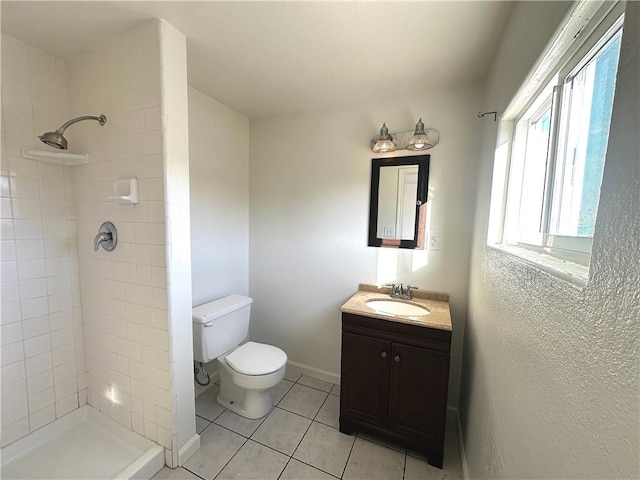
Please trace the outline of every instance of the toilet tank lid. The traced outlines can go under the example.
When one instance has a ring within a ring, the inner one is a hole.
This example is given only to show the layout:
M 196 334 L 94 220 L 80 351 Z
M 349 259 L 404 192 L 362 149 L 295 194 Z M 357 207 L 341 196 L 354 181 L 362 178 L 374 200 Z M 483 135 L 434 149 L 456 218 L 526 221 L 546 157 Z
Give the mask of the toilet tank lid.
M 194 323 L 205 323 L 220 317 L 252 303 L 252 298 L 237 294 L 233 294 L 193 308 L 192 311 L 192 318 Z

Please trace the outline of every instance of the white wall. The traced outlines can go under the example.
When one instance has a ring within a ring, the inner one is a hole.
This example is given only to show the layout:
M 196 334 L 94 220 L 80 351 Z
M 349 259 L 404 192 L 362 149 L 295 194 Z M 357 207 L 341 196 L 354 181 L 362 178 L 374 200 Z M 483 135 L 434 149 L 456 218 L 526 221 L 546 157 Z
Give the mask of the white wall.
M 192 284 L 194 306 L 234 293 L 248 295 L 249 289 L 249 119 L 193 88 L 189 88 L 189 122 L 191 233 Z
M 15 39 L 2 34 L 2 146 L 0 179 L 1 247 L 1 296 L 2 310 L 0 318 L 2 397 L 2 446 L 12 442 L 86 403 L 86 390 L 82 325 L 76 242 L 76 214 L 71 168 L 26 159 L 21 156 L 21 146 L 54 151 L 37 140 L 37 135 L 54 130 L 69 118 L 68 69 L 64 61 Z
M 640 221 L 639 82 L 638 45 L 640 11 L 638 2 L 628 2 L 616 94 L 588 284 L 583 291 L 501 252 L 486 248 L 495 127 L 484 130 L 472 260 L 469 306 L 460 409 L 469 478 L 637 478 L 639 470 L 640 428 L 638 340 L 640 336 L 640 270 Z M 488 83 L 485 105 L 503 111 L 570 5 L 558 3 L 516 2 Z
M 164 210 L 165 214 L 167 285 L 171 383 L 172 443 L 170 454 L 165 450 L 165 459 L 168 466 L 176 467 L 184 463 L 201 445 L 195 427 L 195 393 L 192 379 L 193 365 L 193 344 L 191 310 L 192 305 L 191 282 L 190 218 L 189 189 L 189 130 L 186 37 L 167 22 L 161 21 L 159 25 L 160 31 L 160 55 L 162 102 L 162 129 L 165 199 Z
M 336 108 L 251 121 L 250 208 L 250 292 L 254 300 L 250 335 L 253 339 L 277 345 L 284 349 L 291 360 L 315 368 L 336 380 L 340 373 L 341 319 L 339 308 L 357 289 L 359 283 L 399 281 L 428 290 L 450 293 L 454 327 L 449 404 L 457 405 L 461 348 L 466 312 L 468 266 L 475 185 L 479 87 L 471 86 L 386 99 Z M 369 142 L 384 120 L 392 131 L 412 130 L 420 115 L 428 126 L 440 131 L 441 143 L 431 151 L 430 187 L 435 193 L 431 204 L 430 225 L 442 235 L 441 251 L 431 253 L 367 247 L 371 158 Z

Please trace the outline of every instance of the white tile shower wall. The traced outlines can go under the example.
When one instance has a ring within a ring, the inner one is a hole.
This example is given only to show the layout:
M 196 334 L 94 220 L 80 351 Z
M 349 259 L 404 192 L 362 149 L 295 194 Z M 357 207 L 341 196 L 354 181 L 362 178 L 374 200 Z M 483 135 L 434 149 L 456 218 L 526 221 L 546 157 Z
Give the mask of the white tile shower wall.
M 64 61 L 4 34 L 1 39 L 2 57 L 2 140 L 0 188 L 1 206 L 1 312 L 0 321 L 1 355 L 2 447 L 49 423 L 86 402 L 86 390 L 83 337 L 76 241 L 76 219 L 71 168 L 21 158 L 21 146 L 50 149 L 36 139 L 36 135 L 56 128 L 69 117 L 68 70 Z
M 90 163 L 74 169 L 78 220 L 78 249 L 80 262 L 87 371 L 88 403 L 124 426 L 171 449 L 171 399 L 165 249 L 164 192 L 162 149 L 159 28 L 157 22 L 151 22 L 121 36 L 69 64 L 72 96 L 71 104 L 73 115 L 106 114 L 107 122 L 103 128 L 93 122 L 84 122 L 68 136 L 70 144 L 89 151 Z M 108 197 L 113 195 L 113 181 L 133 177 L 139 180 L 140 204 L 119 204 Z M 94 252 L 93 239 L 103 221 L 112 221 L 118 230 L 118 244 L 115 250 Z

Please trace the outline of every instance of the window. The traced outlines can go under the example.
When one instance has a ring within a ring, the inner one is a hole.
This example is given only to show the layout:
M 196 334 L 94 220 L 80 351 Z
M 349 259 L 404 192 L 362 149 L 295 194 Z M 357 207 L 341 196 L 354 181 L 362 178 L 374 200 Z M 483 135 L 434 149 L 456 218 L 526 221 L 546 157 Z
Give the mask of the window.
M 567 55 L 545 74 L 546 82 L 538 81 L 541 87 L 524 102 L 518 99 L 522 107 L 508 119 L 503 121 L 501 137 L 507 137 L 495 152 L 502 150 L 508 143 L 506 187 L 496 187 L 495 178 L 502 178 L 494 172 L 494 191 L 492 195 L 492 216 L 494 208 L 495 189 L 504 188 L 500 207 L 503 222 L 498 235 L 489 233 L 499 243 L 539 252 L 588 267 L 602 179 L 613 104 L 617 68 L 621 42 L 623 19 L 618 6 L 600 17 L 600 22 L 580 45 L 571 44 L 566 49 Z

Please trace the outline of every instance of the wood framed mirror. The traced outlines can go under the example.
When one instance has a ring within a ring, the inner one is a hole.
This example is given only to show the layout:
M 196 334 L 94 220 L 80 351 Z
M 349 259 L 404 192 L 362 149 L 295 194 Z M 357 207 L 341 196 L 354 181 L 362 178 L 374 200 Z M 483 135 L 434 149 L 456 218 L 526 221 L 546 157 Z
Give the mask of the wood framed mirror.
M 425 227 L 430 155 L 414 155 L 410 156 L 387 158 L 372 158 L 370 201 L 369 232 L 368 245 L 375 247 L 389 247 L 413 249 L 420 249 L 425 247 Z

